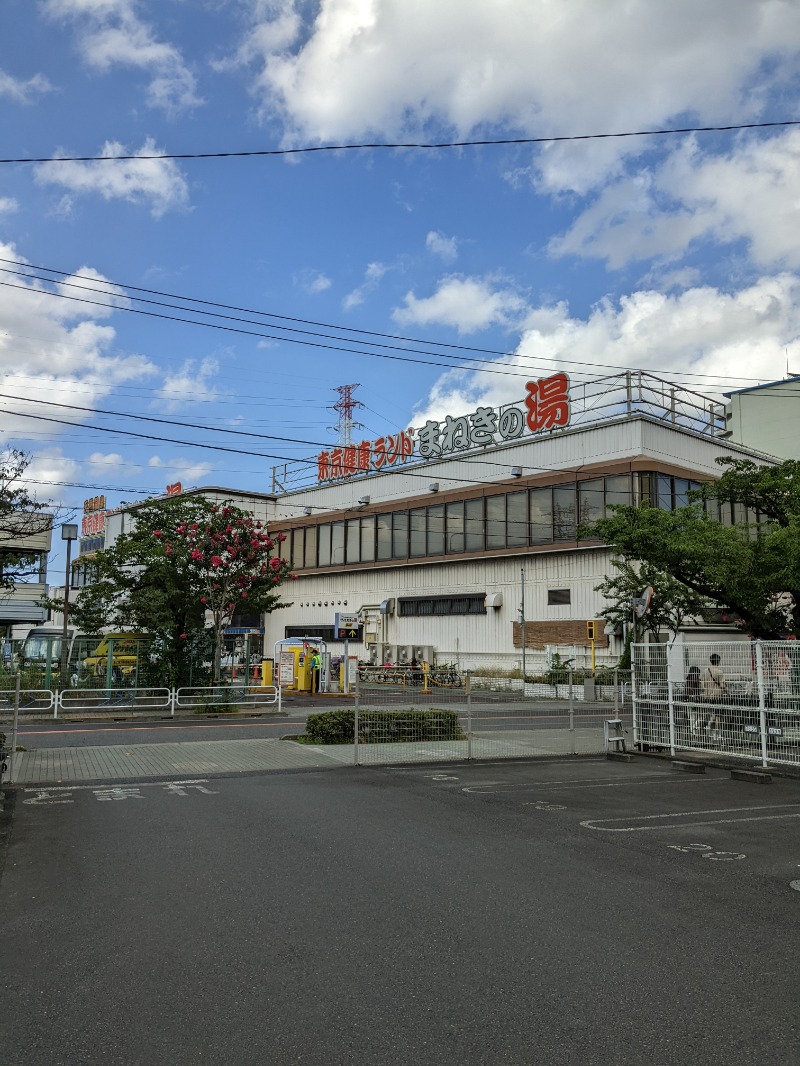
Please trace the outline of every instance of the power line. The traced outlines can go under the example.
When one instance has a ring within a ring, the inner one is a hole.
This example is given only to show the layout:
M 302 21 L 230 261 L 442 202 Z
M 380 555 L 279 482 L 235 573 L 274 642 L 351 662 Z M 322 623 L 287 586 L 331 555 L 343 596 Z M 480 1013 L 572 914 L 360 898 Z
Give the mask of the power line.
M 279 330 L 306 335 L 301 337 L 287 336 L 250 330 L 245 328 L 167 314 L 119 304 L 114 309 L 149 317 L 207 327 L 224 331 L 347 353 L 432 366 L 445 369 L 467 369 L 475 373 L 490 373 L 503 376 L 523 377 L 532 372 L 542 372 L 543 367 L 528 363 L 501 363 L 496 359 L 482 359 L 470 355 L 460 362 L 443 362 L 438 360 L 448 358 L 456 360 L 457 356 L 447 352 L 439 354 L 371 340 L 364 340 L 283 326 L 272 323 L 262 323 L 236 315 L 229 315 L 187 307 L 154 299 L 127 296 L 127 299 L 184 312 L 193 315 L 200 314 L 233 322 L 259 326 L 261 330 Z M 417 345 L 431 345 L 451 349 L 455 352 L 478 352 L 513 359 L 515 353 L 403 337 L 365 331 L 321 323 L 306 322 L 329 329 L 356 332 Z M 587 367 L 587 371 L 569 369 L 573 376 L 581 375 L 589 379 L 603 369 L 626 371 L 631 367 L 612 364 L 597 364 L 561 356 L 540 356 L 543 362 L 553 363 L 557 360 L 560 367 Z M 0 280 L 0 285 L 26 292 L 49 296 L 109 309 L 106 302 L 44 289 L 33 289 L 28 286 Z M 253 311 L 186 297 L 107 282 L 119 289 L 128 288 L 134 291 L 144 291 L 166 296 L 170 299 L 243 311 L 247 314 L 284 318 L 268 312 Z M 691 388 L 693 379 L 723 380 L 729 385 L 731 378 L 688 371 L 681 374 L 681 381 Z M 120 298 L 120 292 L 112 293 L 92 285 L 79 285 L 74 282 L 61 282 L 77 289 Z M 3 272 L 44 282 L 52 282 L 52 279 L 28 272 L 1 268 Z M 340 345 L 323 343 L 324 340 L 345 341 L 370 347 L 364 350 Z M 45 267 L 34 267 L 30 269 L 70 276 L 64 272 Z M 406 355 L 394 355 L 369 349 L 377 348 L 407 353 Z M 521 369 L 500 370 L 499 366 L 512 367 L 517 364 Z M 433 359 L 415 358 L 415 356 L 434 355 Z M 761 379 L 736 378 L 740 381 L 760 381 Z M 17 262 L 1 258 L 0 262 Z M 305 337 L 315 337 L 321 339 L 311 340 Z M 97 281 L 86 277 L 86 281 Z M 301 322 L 308 320 L 290 319 Z
M 377 337 L 384 341 L 397 341 L 407 344 L 445 349 L 448 356 L 451 351 L 513 358 L 515 353 L 475 346 L 417 338 L 410 336 L 371 331 L 340 324 L 335 324 L 222 303 L 215 301 L 132 285 L 124 282 L 106 281 L 107 286 L 128 292 L 142 292 L 150 296 L 164 297 L 169 300 L 232 311 L 245 315 L 254 315 L 318 328 L 323 331 L 333 330 L 342 333 L 349 333 L 369 338 L 363 343 L 375 344 L 372 338 Z M 87 281 L 89 285 L 78 285 L 69 281 L 71 287 L 93 291 L 110 296 L 120 296 L 120 292 L 109 292 L 97 287 L 98 278 L 76 274 L 46 266 L 35 266 L 23 261 L 0 257 L 0 263 L 48 274 L 54 274 L 61 278 L 73 278 L 77 281 Z M 7 270 L 10 274 L 29 277 L 35 280 L 53 283 L 53 279 L 16 270 Z M 692 373 L 688 376 L 713 380 L 730 380 L 719 375 Z M 565 360 L 572 365 L 589 367 L 596 373 L 598 364 L 573 360 Z M 612 364 L 604 364 L 608 369 L 625 370 L 629 368 Z M 263 323 L 270 328 L 285 328 L 272 323 Z M 555 357 L 540 357 L 546 362 L 555 362 Z M 323 332 L 315 335 L 330 338 L 330 333 Z M 756 378 L 750 379 L 741 377 L 736 380 L 761 381 Z M 192 308 L 184 308 L 191 313 L 198 313 Z M 234 316 L 234 321 L 245 321 Z M 126 297 L 131 300 L 139 297 Z M 37 294 L 45 290 L 36 290 Z M 565 361 L 559 356 L 559 362 Z
M 704 126 L 601 133 L 436 142 L 370 142 L 271 149 L 203 152 L 135 154 L 0 158 L 0 164 L 47 164 L 71 162 L 99 162 L 158 160 L 191 160 L 283 156 L 374 149 L 412 149 L 435 150 L 474 147 L 544 144 L 644 137 L 657 137 L 698 133 L 732 132 L 750 129 L 767 129 L 800 125 L 800 120 L 779 120 L 766 122 L 741 123 L 721 126 Z

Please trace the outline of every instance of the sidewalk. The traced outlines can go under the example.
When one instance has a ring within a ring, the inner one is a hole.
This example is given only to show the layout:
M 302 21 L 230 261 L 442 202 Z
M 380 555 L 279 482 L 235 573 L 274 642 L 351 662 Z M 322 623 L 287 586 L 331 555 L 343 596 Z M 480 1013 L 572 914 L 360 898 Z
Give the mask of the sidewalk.
M 338 765 L 337 761 L 308 746 L 272 739 L 243 739 L 153 744 L 46 748 L 17 754 L 14 773 L 3 777 L 3 784 L 58 784 L 88 781 L 142 780 L 148 778 L 178 776 L 189 774 L 214 774 L 308 768 L 332 768 Z
M 239 740 L 187 741 L 174 743 L 48 748 L 17 753 L 14 772 L 3 779 L 3 784 L 36 785 L 138 780 L 195 774 L 232 774 L 243 772 L 325 768 L 355 765 L 354 745 L 306 745 L 274 739 L 244 739 Z M 602 731 L 592 727 L 570 731 L 562 729 L 510 730 L 474 734 L 471 746 L 473 759 L 497 759 L 600 754 L 603 750 Z M 467 761 L 469 749 L 466 740 L 410 743 L 359 744 L 359 765 L 397 765 L 428 762 Z

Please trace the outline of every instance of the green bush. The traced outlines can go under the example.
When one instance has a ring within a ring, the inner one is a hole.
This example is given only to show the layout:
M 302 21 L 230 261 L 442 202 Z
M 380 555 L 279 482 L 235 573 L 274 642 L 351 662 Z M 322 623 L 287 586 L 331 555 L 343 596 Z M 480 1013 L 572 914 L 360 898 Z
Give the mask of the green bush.
M 425 710 L 359 711 L 359 743 L 406 742 L 466 739 L 455 711 L 432 708 Z M 352 744 L 354 740 L 354 728 L 355 712 L 351 710 L 337 710 L 307 716 L 306 734 L 311 742 L 322 744 Z

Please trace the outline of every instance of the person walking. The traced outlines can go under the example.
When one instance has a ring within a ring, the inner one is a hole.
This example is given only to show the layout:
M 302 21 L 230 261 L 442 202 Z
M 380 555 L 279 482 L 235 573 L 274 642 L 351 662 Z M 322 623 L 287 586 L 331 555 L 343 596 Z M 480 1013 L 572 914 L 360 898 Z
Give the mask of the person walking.
M 319 682 L 322 663 L 321 656 L 318 649 L 314 648 L 312 651 L 310 663 L 311 671 L 311 694 L 319 693 Z
M 714 652 L 710 657 L 708 667 L 702 677 L 702 687 L 704 696 L 709 702 L 718 703 L 724 698 L 724 674 L 720 666 L 720 655 Z M 721 720 L 717 708 L 713 707 L 709 715 L 706 728 L 712 739 L 721 740 Z

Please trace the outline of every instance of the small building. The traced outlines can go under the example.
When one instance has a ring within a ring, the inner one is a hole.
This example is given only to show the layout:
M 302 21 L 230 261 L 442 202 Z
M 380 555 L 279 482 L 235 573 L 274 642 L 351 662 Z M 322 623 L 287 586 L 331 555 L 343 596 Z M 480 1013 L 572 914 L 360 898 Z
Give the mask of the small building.
M 783 380 L 726 393 L 725 428 L 722 435 L 726 439 L 782 459 L 800 460 L 800 420 L 797 415 L 800 398 L 800 376 L 794 376 Z
M 0 626 L 9 634 L 12 626 L 27 626 L 40 624 L 47 619 L 47 610 L 39 605 L 39 601 L 47 595 L 47 559 L 51 547 L 52 529 L 52 514 L 36 511 L 9 515 L 3 519 L 3 527 L 0 531 L 0 571 L 2 571 L 4 550 L 17 556 L 21 553 L 27 557 L 22 571 L 14 575 L 14 585 L 11 591 L 0 589 Z

